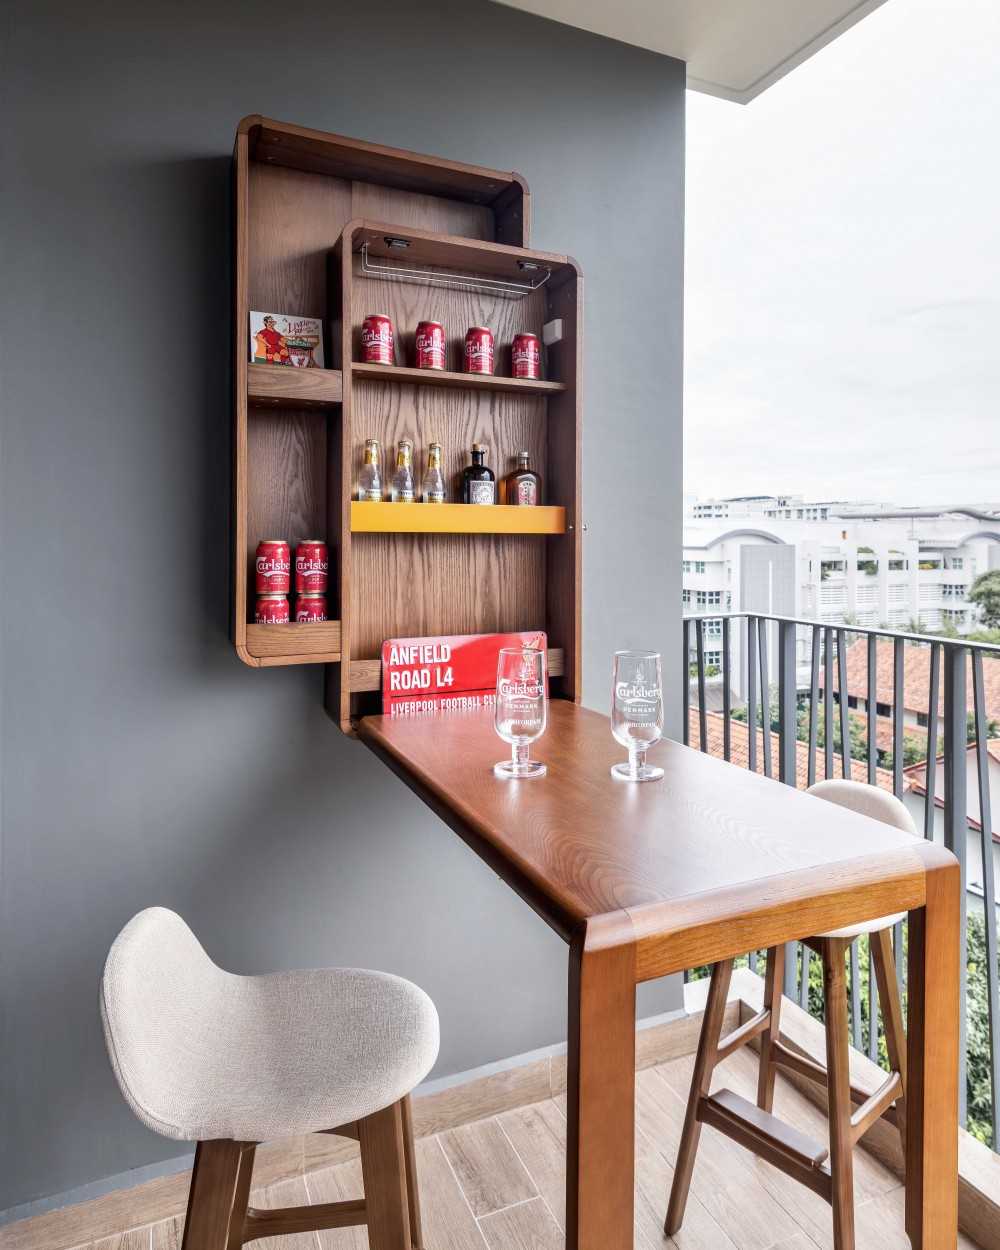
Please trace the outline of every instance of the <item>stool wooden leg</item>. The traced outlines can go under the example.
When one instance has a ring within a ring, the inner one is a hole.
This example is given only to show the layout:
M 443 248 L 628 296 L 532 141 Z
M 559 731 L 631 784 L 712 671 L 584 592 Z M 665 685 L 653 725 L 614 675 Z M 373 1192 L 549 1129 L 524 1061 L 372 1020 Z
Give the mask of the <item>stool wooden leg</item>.
M 401 1110 L 404 1145 L 406 1179 L 410 1228 L 410 1234 L 412 1250 L 423 1250 L 423 1242 L 413 1122 L 411 1099 L 407 1095 L 401 1102 Z
M 764 1008 L 769 1014 L 768 1025 L 761 1038 L 757 1104 L 762 1109 L 770 1113 L 773 1108 L 773 1102 L 776 1068 L 772 1060 L 772 1043 L 778 1041 L 779 1034 L 786 946 L 780 945 L 768 950 L 764 994 Z
M 826 939 L 822 942 L 829 1107 L 830 1161 L 832 1178 L 831 1203 L 833 1209 L 834 1241 L 835 1250 L 855 1250 L 853 1186 L 853 1134 L 851 1126 L 852 1106 L 849 1064 L 849 1040 L 846 981 L 844 960 L 848 942 L 842 939 Z
M 890 930 L 885 929 L 870 935 L 870 959 L 877 981 L 879 1002 L 883 1019 L 890 1068 L 900 1074 L 903 1093 L 895 1102 L 896 1119 L 900 1134 L 905 1158 L 906 1140 L 906 1039 Z
M 225 1140 L 200 1141 L 197 1145 L 183 1236 L 183 1250 L 237 1250 L 242 1245 L 255 1149 L 254 1144 Z
M 669 1236 L 677 1232 L 682 1224 L 700 1136 L 701 1124 L 698 1115 L 699 1100 L 710 1092 L 712 1074 L 717 1062 L 717 1052 L 723 1026 L 728 993 L 733 967 L 732 960 L 724 960 L 714 966 L 694 1068 L 680 1144 L 676 1161 L 664 1231 Z
M 397 1102 L 359 1122 L 359 1137 L 370 1250 L 410 1250 L 410 1232 L 403 1125 L 401 1104 Z

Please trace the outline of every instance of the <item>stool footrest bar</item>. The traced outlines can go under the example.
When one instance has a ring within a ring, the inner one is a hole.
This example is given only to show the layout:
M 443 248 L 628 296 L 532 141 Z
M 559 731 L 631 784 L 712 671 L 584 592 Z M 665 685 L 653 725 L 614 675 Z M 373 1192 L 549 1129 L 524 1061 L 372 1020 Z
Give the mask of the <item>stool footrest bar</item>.
M 825 1147 L 727 1088 L 699 1100 L 698 1119 L 716 1129 L 829 1200 L 831 1192 L 830 1172 L 825 1163 L 829 1152 Z
M 269 1237 L 355 1226 L 365 1224 L 367 1220 L 366 1205 L 363 1198 L 341 1202 L 297 1207 L 266 1209 L 248 1208 L 244 1224 L 243 1243 L 262 1237 Z

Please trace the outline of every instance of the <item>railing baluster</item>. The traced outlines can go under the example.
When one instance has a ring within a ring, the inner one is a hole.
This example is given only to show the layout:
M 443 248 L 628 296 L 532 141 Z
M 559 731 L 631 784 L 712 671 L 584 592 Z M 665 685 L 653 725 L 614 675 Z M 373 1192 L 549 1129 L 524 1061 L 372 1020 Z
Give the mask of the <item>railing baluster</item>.
M 818 739 L 819 699 L 819 675 L 821 634 L 819 625 L 813 625 L 811 641 L 811 669 L 810 686 L 807 784 L 811 787 L 816 781 L 816 759 Z
M 690 618 L 682 617 L 682 638 L 684 669 L 682 689 L 683 702 L 682 707 L 683 716 L 682 739 L 684 745 L 690 745 Z
M 756 617 L 747 616 L 747 627 L 746 665 L 747 669 L 747 716 L 748 738 L 748 767 L 750 771 L 757 772 L 757 644 Z
M 966 1075 L 967 1015 L 965 1007 L 967 1000 L 967 807 L 966 648 L 950 643 L 944 650 L 944 719 L 943 736 L 945 801 L 944 838 L 946 847 L 954 853 L 960 865 L 961 922 L 959 975 L 960 979 L 959 1062 L 959 1122 L 964 1127 L 967 1120 L 967 1090 Z
M 723 682 L 723 754 L 726 761 L 731 761 L 731 678 L 730 655 L 730 619 L 726 616 L 722 621 Z
M 707 622 L 701 618 L 697 618 L 696 625 L 697 672 L 698 698 L 699 734 L 700 751 L 707 752 L 707 737 L 706 695 L 705 672 L 705 656 L 704 635 Z
M 825 627 L 824 632 L 824 775 L 826 779 L 832 778 L 834 771 L 833 694 L 833 669 L 832 630 Z
M 873 939 L 870 934 L 868 938 L 868 998 L 869 1032 L 868 1055 L 871 1061 L 877 1062 L 879 1055 L 878 1043 L 879 1039 L 879 1020 L 876 990 L 877 985 L 872 956 Z
M 877 780 L 878 747 L 877 739 L 877 636 L 872 632 L 867 638 L 867 689 L 866 693 L 867 715 L 867 776 L 868 784 L 875 785 Z
M 845 645 L 846 636 L 844 630 L 837 630 L 837 657 L 841 738 L 841 763 L 842 777 L 848 780 L 852 775 L 848 697 L 847 664 Z
M 936 808 L 936 786 L 940 677 L 940 664 L 941 648 L 940 644 L 932 644 L 930 658 L 927 751 L 925 767 L 925 788 L 924 835 L 926 839 L 933 840 Z
M 757 952 L 753 950 L 748 953 L 748 967 L 751 972 L 757 972 Z
M 801 943 L 802 958 L 801 963 L 801 980 L 799 990 L 799 1004 L 802 1009 L 807 1010 L 809 998 L 809 978 L 811 959 L 811 950 L 805 943 Z
M 980 837 L 985 919 L 987 993 L 990 1044 L 991 1106 L 994 1145 L 1000 1128 L 1000 1005 L 998 1001 L 997 928 L 989 767 L 987 740 L 988 724 L 984 693 L 983 661 L 981 651 L 972 651 L 973 692 L 980 819 Z
M 893 641 L 893 715 L 892 719 L 893 747 L 893 792 L 898 797 L 902 797 L 903 783 L 903 724 L 905 696 L 904 675 L 904 640 L 896 636 Z
M 851 943 L 849 950 L 850 976 L 850 993 L 852 1045 L 855 1049 L 860 1051 L 863 1047 L 863 1040 L 861 1014 L 860 977 L 858 950 L 858 938 Z
M 758 618 L 758 636 L 760 663 L 761 703 L 764 774 L 769 778 L 773 776 L 772 765 L 769 667 L 768 660 L 768 623 L 766 618 Z
M 797 785 L 797 762 L 796 703 L 797 685 L 796 662 L 796 626 L 780 620 L 777 624 L 778 652 L 778 769 L 780 782 L 793 787 Z M 795 992 L 795 980 L 798 963 L 797 942 L 791 942 L 786 945 L 784 968 L 784 994 L 791 998 Z

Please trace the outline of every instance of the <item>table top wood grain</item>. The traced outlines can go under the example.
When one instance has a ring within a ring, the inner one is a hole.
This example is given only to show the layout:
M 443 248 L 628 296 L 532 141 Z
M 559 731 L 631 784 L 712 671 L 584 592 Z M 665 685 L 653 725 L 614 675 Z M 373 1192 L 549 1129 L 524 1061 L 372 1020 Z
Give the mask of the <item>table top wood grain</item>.
M 648 758 L 666 770 L 662 781 L 637 785 L 612 778 L 609 767 L 627 754 L 611 735 L 609 718 L 561 699 L 551 701 L 547 733 L 532 747 L 532 755 L 549 766 L 545 778 L 506 782 L 493 776 L 492 765 L 507 755 L 488 711 L 457 712 L 431 719 L 368 717 L 361 722 L 360 737 L 566 939 L 601 917 L 627 923 L 628 931 L 608 940 L 638 942 L 652 961 L 639 975 L 658 975 L 665 953 L 657 939 L 710 924 L 721 931 L 710 946 L 745 950 L 772 931 L 769 916 L 794 929 L 782 941 L 922 904 L 925 866 L 943 852 L 913 836 L 666 739 L 651 749 Z

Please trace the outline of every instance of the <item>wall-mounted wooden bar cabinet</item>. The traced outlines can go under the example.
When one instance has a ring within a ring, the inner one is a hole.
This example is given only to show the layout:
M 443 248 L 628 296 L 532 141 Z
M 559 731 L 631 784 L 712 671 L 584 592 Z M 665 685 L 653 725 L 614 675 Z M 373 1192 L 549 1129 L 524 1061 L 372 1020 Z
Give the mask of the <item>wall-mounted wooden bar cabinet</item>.
M 529 195 L 520 176 L 415 154 L 250 116 L 239 125 L 235 147 L 236 265 L 233 639 L 239 656 L 251 666 L 325 663 L 327 710 L 349 732 L 354 718 L 379 707 L 377 680 L 381 642 L 388 637 L 542 629 L 548 631 L 553 696 L 579 698 L 581 557 L 580 434 L 582 278 L 570 257 L 528 250 Z M 357 504 L 357 479 L 365 438 L 379 438 L 388 460 L 399 437 L 414 439 L 418 477 L 428 443 L 441 442 L 451 501 L 473 442 L 485 443 L 498 478 L 508 470 L 515 452 L 526 448 L 543 480 L 543 507 Z M 327 623 L 254 625 L 253 557 L 259 540 L 326 537 L 332 559 Z M 251 308 L 320 318 L 329 329 L 325 370 L 249 364 L 248 329 Z M 394 365 L 360 363 L 360 326 L 368 312 L 387 312 L 397 330 Z M 512 378 L 509 348 L 515 332 L 548 327 L 542 379 Z M 433 372 L 414 368 L 413 333 L 420 319 L 438 320 L 447 330 L 447 369 Z M 494 376 L 462 373 L 461 344 L 470 325 L 490 325 L 498 345 Z

